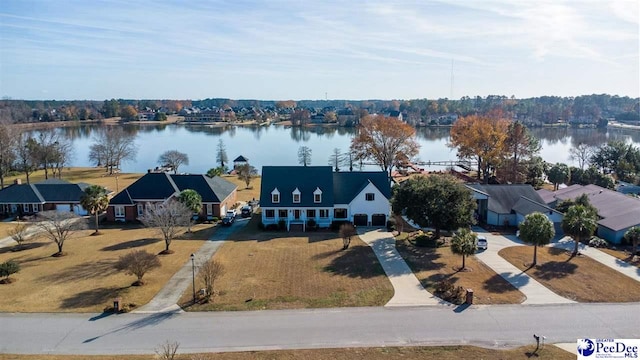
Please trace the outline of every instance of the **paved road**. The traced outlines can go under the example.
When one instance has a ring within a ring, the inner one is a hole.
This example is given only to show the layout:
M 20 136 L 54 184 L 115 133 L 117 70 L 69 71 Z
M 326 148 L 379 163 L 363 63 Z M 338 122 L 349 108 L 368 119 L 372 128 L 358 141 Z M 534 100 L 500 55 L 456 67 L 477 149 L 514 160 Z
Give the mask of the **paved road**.
M 412 306 L 425 305 L 450 304 L 426 291 L 399 253 L 397 252 L 394 239 L 392 233 L 380 229 L 364 228 L 358 228 L 359 237 L 372 248 L 394 289 L 394 295 L 385 306 Z
M 488 241 L 488 246 L 487 250 L 476 253 L 476 257 L 483 262 L 498 274 L 510 283 L 526 296 L 526 300 L 522 304 L 550 304 L 573 303 L 574 301 L 565 298 L 555 293 L 504 259 L 497 253 L 503 248 L 522 245 L 522 242 L 518 240 L 513 236 L 509 237 L 501 235 L 495 235 L 479 227 L 473 227 L 475 232 L 486 237 Z
M 63 354 L 130 354 L 151 353 L 166 340 L 179 342 L 181 352 L 200 352 L 333 347 L 468 344 L 492 347 L 529 345 L 533 343 L 532 334 L 537 333 L 547 337 L 547 343 L 574 342 L 578 338 L 640 338 L 640 329 L 637 325 L 638 304 L 558 304 L 554 305 L 510 305 L 476 306 L 455 309 L 439 305 L 420 307 L 382 308 L 363 308 L 206 313 L 185 313 L 125 314 L 91 318 L 92 314 L 0 314 L 0 353 Z
M 188 260 L 173 276 L 150 302 L 135 311 L 137 313 L 149 313 L 174 310 L 181 311 L 177 303 L 182 295 L 188 288 L 192 286 L 192 267 L 191 260 Z M 243 219 L 238 217 L 236 222 L 231 227 L 225 227 L 219 226 L 209 240 L 203 244 L 195 254 L 195 263 L 196 267 L 201 263 L 211 258 L 218 249 L 233 232 L 245 226 L 248 222 L 249 218 Z

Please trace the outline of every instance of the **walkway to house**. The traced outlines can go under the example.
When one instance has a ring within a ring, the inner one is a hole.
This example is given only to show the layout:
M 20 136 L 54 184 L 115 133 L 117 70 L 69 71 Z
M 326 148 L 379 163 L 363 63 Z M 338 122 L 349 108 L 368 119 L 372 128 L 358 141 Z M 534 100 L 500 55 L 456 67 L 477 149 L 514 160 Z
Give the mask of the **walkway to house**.
M 510 283 L 526 296 L 527 299 L 522 304 L 547 304 L 574 303 L 575 301 L 567 299 L 553 292 L 497 254 L 503 248 L 514 246 L 523 245 L 519 240 L 514 239 L 501 235 L 495 235 L 479 227 L 474 227 L 473 231 L 486 237 L 488 241 L 488 249 L 480 252 L 476 253 L 476 257 L 482 261 L 494 271 Z
M 590 247 L 580 243 L 579 248 L 579 252 L 588 257 L 635 280 L 640 282 L 640 268 L 619 259 L 595 248 Z M 573 240 L 569 237 L 564 237 L 556 242 L 552 242 L 551 246 L 571 251 L 573 251 L 575 245 Z
M 424 288 L 404 260 L 397 251 L 395 247 L 395 240 L 392 233 L 379 229 L 366 229 L 358 228 L 358 232 L 360 239 L 370 246 L 373 250 L 390 281 L 394 289 L 394 297 L 384 306 L 410 306 L 433 305 L 442 304 L 449 305 L 449 303 L 436 297 L 424 289 Z
M 192 286 L 192 264 L 190 258 L 184 264 L 155 296 L 150 302 L 133 312 L 138 313 L 151 313 L 173 311 L 183 311 L 177 304 L 181 296 L 188 288 Z M 234 224 L 229 227 L 225 227 L 219 226 L 211 237 L 201 247 L 195 254 L 195 261 L 196 265 L 211 258 L 233 232 L 243 227 L 248 223 L 250 218 L 244 219 L 238 217 Z

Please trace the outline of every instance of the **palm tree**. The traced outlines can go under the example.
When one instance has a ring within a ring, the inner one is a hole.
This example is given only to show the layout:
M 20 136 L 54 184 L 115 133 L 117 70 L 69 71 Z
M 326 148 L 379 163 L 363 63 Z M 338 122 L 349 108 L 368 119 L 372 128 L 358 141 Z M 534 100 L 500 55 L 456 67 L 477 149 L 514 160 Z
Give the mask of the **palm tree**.
M 624 236 L 628 240 L 632 242 L 632 255 L 635 255 L 637 251 L 638 243 L 640 240 L 640 226 L 635 226 L 627 230 L 627 231 Z
M 573 251 L 572 256 L 578 255 L 578 246 L 580 242 L 587 239 L 592 236 L 597 227 L 597 215 L 591 210 L 583 205 L 572 205 L 566 212 L 562 221 L 562 230 L 573 239 L 575 243 L 574 251 Z
M 109 203 L 108 194 L 107 190 L 104 187 L 96 185 L 92 185 L 84 189 L 84 193 L 80 199 L 80 203 L 84 209 L 85 209 L 91 214 L 95 216 L 95 230 L 94 235 L 99 235 L 99 223 L 98 218 L 100 213 L 104 212 L 108 207 Z
M 460 228 L 453 237 L 451 243 L 451 249 L 454 254 L 462 255 L 462 266 L 460 270 L 465 270 L 465 260 L 467 255 L 471 255 L 475 253 L 477 249 L 477 235 L 468 228 Z
M 192 211 L 193 214 L 200 214 L 202 207 L 202 198 L 200 194 L 194 190 L 190 189 L 185 189 L 179 194 L 178 199 L 179 201 Z M 191 221 L 189 221 L 187 232 L 190 233 L 191 231 Z
M 534 254 L 531 266 L 535 266 L 537 263 L 537 247 L 547 245 L 555 235 L 555 230 L 552 222 L 543 213 L 535 212 L 527 215 L 519 227 L 520 233 L 520 238 L 526 243 L 534 245 Z

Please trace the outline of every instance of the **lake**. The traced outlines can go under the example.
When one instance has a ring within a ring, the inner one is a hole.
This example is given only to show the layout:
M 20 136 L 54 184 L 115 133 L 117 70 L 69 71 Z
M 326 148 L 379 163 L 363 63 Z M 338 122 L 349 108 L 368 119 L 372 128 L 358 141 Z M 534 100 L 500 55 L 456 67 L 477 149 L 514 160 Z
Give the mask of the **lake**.
M 216 165 L 216 149 L 220 138 L 223 140 L 230 161 L 242 154 L 259 170 L 264 165 L 298 165 L 297 153 L 300 146 L 308 146 L 312 151 L 312 165 L 327 165 L 334 148 L 338 148 L 343 152 L 347 151 L 356 130 L 352 128 L 316 127 L 310 128 L 288 127 L 278 125 L 264 126 L 238 126 L 218 127 L 196 126 L 177 124 L 165 125 L 124 125 L 125 130 L 135 134 L 138 151 L 136 161 L 122 164 L 122 172 L 144 172 L 158 165 L 157 160 L 159 155 L 166 150 L 177 150 L 189 155 L 190 165 L 180 167 L 180 172 L 203 173 Z M 569 159 L 569 149 L 580 143 L 599 145 L 611 140 L 620 140 L 640 146 L 640 130 L 616 129 L 535 128 L 530 130 L 541 142 L 542 148 L 540 155 L 548 162 L 561 162 L 573 164 Z M 445 146 L 449 139 L 449 128 L 418 128 L 417 139 L 421 146 L 419 156 L 420 161 L 456 160 L 456 151 Z M 88 161 L 89 148 L 94 142 L 95 135 L 104 130 L 104 126 L 94 124 L 55 129 L 73 142 L 74 154 L 69 166 L 96 166 Z M 365 168 L 372 170 L 380 168 L 365 165 Z M 431 167 L 437 171 L 444 167 Z

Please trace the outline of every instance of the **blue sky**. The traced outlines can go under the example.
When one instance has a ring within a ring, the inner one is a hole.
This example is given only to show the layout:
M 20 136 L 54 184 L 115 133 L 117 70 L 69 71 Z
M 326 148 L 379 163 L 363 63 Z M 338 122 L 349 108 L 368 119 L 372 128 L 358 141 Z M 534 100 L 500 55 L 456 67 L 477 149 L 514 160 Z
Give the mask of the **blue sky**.
M 514 95 L 519 98 L 547 95 L 570 96 L 599 93 L 640 97 L 639 4 L 638 0 L 624 1 L 465 0 L 455 1 L 332 1 L 271 0 L 267 1 L 53 1 L 1 0 L 0 5 L 0 96 L 16 99 L 104 99 L 108 98 L 195 99 L 222 97 L 241 99 L 371 99 L 458 98 L 463 96 Z M 454 74 L 453 89 L 451 85 L 452 61 Z

